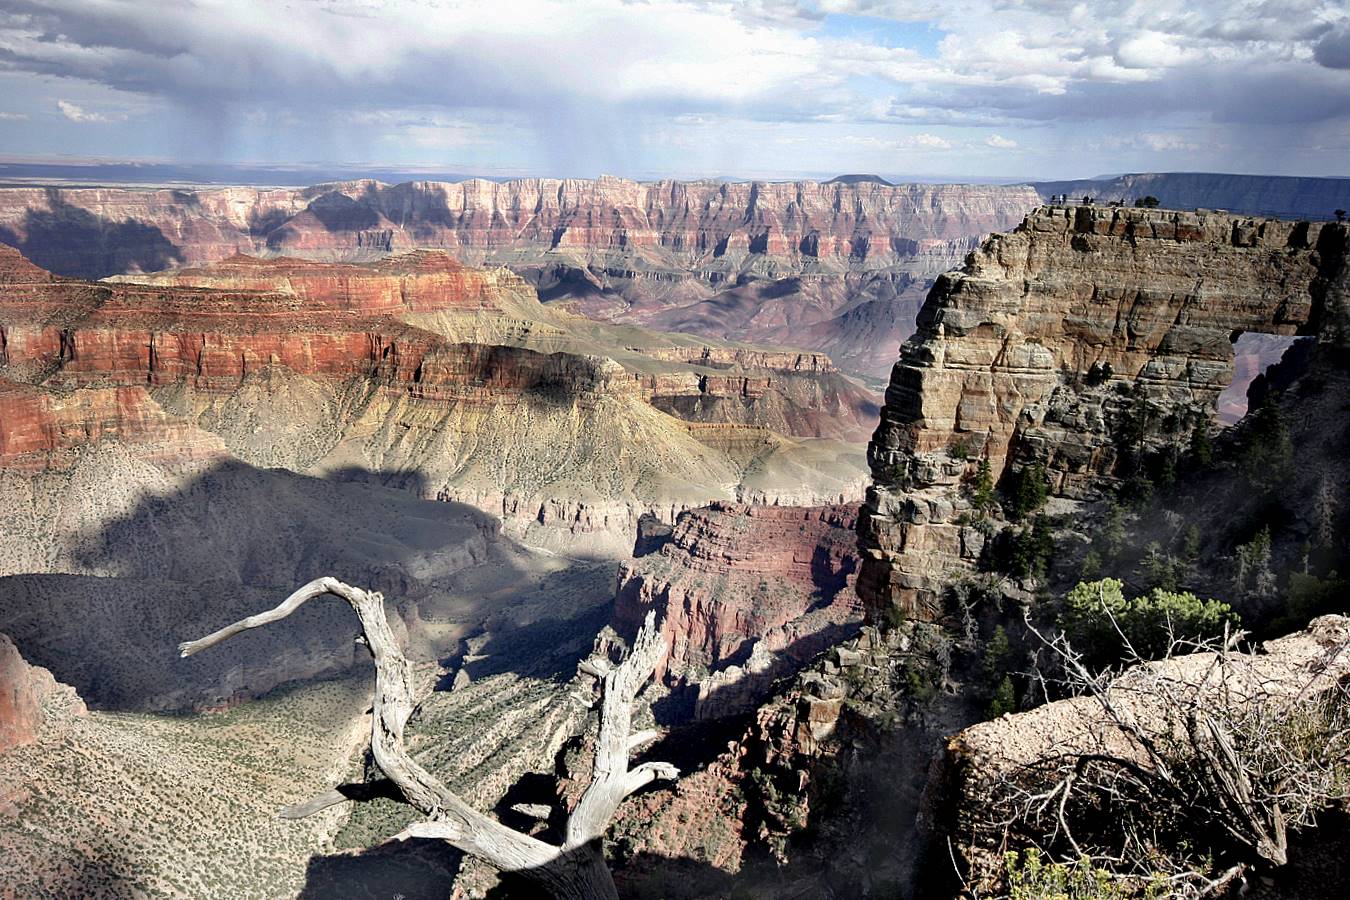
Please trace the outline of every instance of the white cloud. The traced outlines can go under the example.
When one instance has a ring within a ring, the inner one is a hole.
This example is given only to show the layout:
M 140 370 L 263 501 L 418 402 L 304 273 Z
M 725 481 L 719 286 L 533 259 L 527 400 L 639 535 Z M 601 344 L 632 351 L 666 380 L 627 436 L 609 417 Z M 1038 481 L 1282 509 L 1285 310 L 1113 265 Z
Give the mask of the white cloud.
M 998 134 L 994 134 L 987 137 L 985 143 L 989 146 L 998 149 L 1008 150 L 1016 148 L 1019 146 L 1017 141 L 1010 139 Z
M 1116 61 L 1123 67 L 1133 69 L 1155 69 L 1168 68 L 1196 61 L 1200 58 L 1200 51 L 1183 47 L 1175 37 L 1155 31 L 1146 31 L 1122 41 L 1115 54 Z
M 23 121 L 28 120 L 29 116 L 27 114 L 8 112 L 0 112 L 0 121 Z
M 64 117 L 72 122 L 81 123 L 106 123 L 123 121 L 127 118 L 125 114 L 110 114 L 90 111 L 74 103 L 62 99 L 57 101 L 57 105 Z
M 928 150 L 951 150 L 954 146 L 953 142 L 940 136 L 927 132 L 922 132 L 901 139 L 897 144 L 902 148 Z
M 1177 134 L 1159 133 L 1143 133 L 1138 136 L 1140 144 L 1149 149 L 1157 152 L 1176 151 L 1193 152 L 1201 149 L 1202 145 Z

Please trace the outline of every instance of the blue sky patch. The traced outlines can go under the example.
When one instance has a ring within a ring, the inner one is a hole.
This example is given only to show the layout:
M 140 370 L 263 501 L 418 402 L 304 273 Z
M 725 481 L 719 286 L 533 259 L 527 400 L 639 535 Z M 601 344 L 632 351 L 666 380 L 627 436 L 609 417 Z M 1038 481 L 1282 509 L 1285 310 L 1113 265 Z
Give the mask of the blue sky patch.
M 928 58 L 937 58 L 939 41 L 947 34 L 930 21 L 900 21 L 878 17 L 846 14 L 826 14 L 820 28 L 822 36 L 839 39 L 852 39 L 890 48 L 904 48 L 913 49 Z

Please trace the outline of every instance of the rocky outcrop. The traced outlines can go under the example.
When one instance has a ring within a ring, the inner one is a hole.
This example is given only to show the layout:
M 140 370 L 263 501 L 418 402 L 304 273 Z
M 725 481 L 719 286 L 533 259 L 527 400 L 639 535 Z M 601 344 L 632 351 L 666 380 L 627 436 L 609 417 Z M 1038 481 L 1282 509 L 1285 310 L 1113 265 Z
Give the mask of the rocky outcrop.
M 142 457 L 153 462 L 199 464 L 223 459 L 227 455 L 221 438 L 165 413 L 142 386 L 98 387 L 66 391 L 48 391 L 0 378 L 0 407 L 6 420 L 0 430 L 0 468 L 34 473 L 48 468 L 69 469 L 75 455 L 94 442 L 112 438 L 136 447 Z
M 23 659 L 11 640 L 6 635 L 0 634 L 0 752 L 12 747 L 33 742 L 41 722 L 41 692 L 35 683 L 34 672 Z
M 1044 466 L 1054 494 L 1071 499 L 1093 498 L 1132 464 L 1187 440 L 1196 428 L 1209 430 L 1220 391 L 1233 379 L 1233 338 L 1245 331 L 1316 335 L 1325 353 L 1344 346 L 1350 230 L 1346 226 L 1161 210 L 1049 207 L 1038 210 L 1013 232 L 991 237 L 960 271 L 940 277 L 919 315 L 919 330 L 905 345 L 891 377 L 881 421 L 868 450 L 874 483 L 859 519 L 863 564 L 858 590 L 873 616 L 893 607 L 906 616 L 934 618 L 942 586 L 977 560 L 983 540 L 971 526 L 970 503 L 963 486 L 980 460 L 988 460 L 995 479 L 1034 463 Z
M 916 712 L 904 698 L 908 667 L 933 649 L 914 633 L 864 626 L 857 635 L 821 654 L 792 678 L 782 679 L 743 725 L 731 733 L 675 732 L 670 744 L 717 749 L 667 791 L 631 797 L 621 808 L 612 833 L 617 878 L 624 890 L 636 894 L 658 889 L 672 899 L 721 895 L 731 885 L 753 897 L 781 896 L 788 890 L 811 896 L 843 891 L 852 896 L 889 896 L 909 884 L 920 850 L 915 827 L 930 758 L 941 748 L 943 733 L 953 731 L 964 721 L 951 713 L 955 703 L 941 702 Z M 691 857 L 707 864 L 693 869 L 681 864 Z
M 6 634 L 0 634 L 0 752 L 35 741 L 44 720 L 43 707 L 48 698 L 58 690 L 70 693 L 69 689 L 59 685 L 47 670 L 27 663 L 11 639 Z M 71 697 L 72 712 L 82 713 L 85 709 L 77 697 Z M 9 799 L 0 795 L 0 801 Z
M 1053 702 L 1024 713 L 1004 716 L 969 728 L 952 737 L 934 767 L 919 823 L 930 847 L 950 849 L 968 888 L 996 894 L 1010 835 L 995 801 L 1008 784 L 1034 778 L 1048 760 L 1105 752 L 1128 759 L 1147 771 L 1153 764 L 1134 739 L 1128 737 L 1095 698 L 1080 697 Z M 1230 653 L 1223 668 L 1217 666 L 1214 652 L 1181 656 L 1129 670 L 1113 683 L 1111 696 L 1117 715 L 1146 729 L 1160 729 L 1166 720 L 1161 698 L 1147 687 L 1162 680 L 1181 696 L 1193 688 L 1202 697 L 1223 692 L 1226 703 L 1276 702 L 1296 696 L 1312 698 L 1337 686 L 1350 672 L 1350 618 L 1327 616 L 1315 620 L 1303 631 L 1265 643 L 1249 654 Z M 948 882 L 953 876 L 944 852 L 941 866 Z
M 714 718 L 749 710 L 762 698 L 775 678 L 783 677 L 853 630 L 860 617 L 852 587 L 857 560 L 853 537 L 856 506 L 810 508 L 717 504 L 681 513 L 665 543 L 620 566 L 614 616 L 616 630 L 625 635 L 634 634 L 648 611 L 654 609 L 670 648 L 657 673 L 674 692 L 680 717 Z
M 366 180 L 291 190 L 235 188 L 183 190 L 0 188 L 0 241 L 18 246 L 37 262 L 63 275 L 98 277 L 212 263 L 241 253 L 364 262 L 418 248 L 441 248 L 465 263 L 506 265 L 538 287 L 547 300 L 567 302 L 588 316 L 728 339 L 827 349 L 854 371 L 882 376 L 897 343 L 910 332 L 921 291 L 934 276 L 958 263 L 983 234 L 1013 225 L 1038 199 L 1029 186 L 812 183 L 635 182 L 606 177 L 594 181 L 534 179 L 501 182 L 414 182 L 392 186 Z

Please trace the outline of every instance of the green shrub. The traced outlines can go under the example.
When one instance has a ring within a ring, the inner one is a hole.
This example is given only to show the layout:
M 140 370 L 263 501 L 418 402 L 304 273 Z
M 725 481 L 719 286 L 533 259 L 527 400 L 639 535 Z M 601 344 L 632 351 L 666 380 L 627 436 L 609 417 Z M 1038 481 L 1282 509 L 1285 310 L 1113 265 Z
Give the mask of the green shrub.
M 1012 520 L 1019 521 L 1041 508 L 1048 498 L 1050 487 L 1045 468 L 1041 463 L 1033 463 L 1012 474 L 1009 479 L 1007 513 Z
M 1085 856 L 1071 865 L 1043 860 L 1039 851 L 1032 847 L 1020 853 L 1008 852 L 1004 858 L 1009 900 L 1125 900 L 1129 898 L 1143 898 L 1147 900 L 1160 900 L 1168 895 L 1166 881 L 1160 876 L 1145 879 L 1118 879 L 1106 870 L 1097 868 Z
M 1207 423 L 1196 424 L 1191 434 L 1189 445 L 1190 454 L 1195 463 L 1205 469 L 1213 463 L 1213 448 Z
M 1018 528 L 1006 528 L 997 535 L 990 545 L 989 565 L 993 569 L 1016 578 L 1039 577 L 1046 575 L 1054 550 L 1054 542 L 1050 519 L 1043 515 L 1038 515 L 1030 527 Z
M 1345 613 L 1350 607 L 1350 579 L 1340 579 L 1336 572 L 1331 572 L 1325 579 L 1312 574 L 1294 573 L 1290 574 L 1287 595 L 1288 615 L 1282 623 L 1285 628 L 1300 628 L 1313 618 L 1332 613 Z
M 972 505 L 980 516 L 987 515 L 995 505 L 996 500 L 991 467 L 987 459 L 982 459 L 979 464 L 975 478 L 971 485 L 971 495 Z
M 1011 649 L 1009 640 L 1005 629 L 1002 625 L 997 625 L 984 651 L 983 666 L 986 681 L 991 684 L 997 683 L 998 679 L 1007 675 L 1006 669 L 1011 659 Z
M 953 459 L 960 461 L 965 461 L 969 459 L 971 454 L 971 450 L 968 441 L 964 438 L 955 438 L 949 444 L 947 450 L 948 455 Z
M 1094 582 L 1081 582 L 1065 597 L 1065 607 L 1059 618 L 1060 627 L 1075 648 L 1081 652 L 1096 666 L 1120 661 L 1129 654 L 1121 639 L 1121 634 L 1140 656 L 1149 659 L 1160 658 L 1166 654 L 1173 639 L 1198 640 L 1222 635 L 1226 623 L 1238 624 L 1238 617 L 1227 604 L 1213 600 L 1202 600 L 1188 592 L 1174 592 L 1155 588 L 1145 595 L 1131 599 L 1124 598 L 1122 581 L 1109 578 Z
M 1278 491 L 1291 474 L 1292 466 L 1292 445 L 1283 415 L 1273 403 L 1268 400 L 1254 412 L 1249 414 L 1249 423 L 1246 428 L 1239 458 L 1241 470 L 1252 485 L 1264 492 Z
M 1015 713 L 1018 708 L 1014 685 L 1010 676 L 1005 675 L 998 684 L 988 708 L 988 718 L 996 718 L 1007 713 Z
M 1148 544 L 1141 566 L 1150 587 L 1158 588 L 1164 591 L 1177 591 L 1182 580 L 1188 573 L 1189 567 L 1185 561 L 1165 552 L 1159 542 L 1155 541 Z

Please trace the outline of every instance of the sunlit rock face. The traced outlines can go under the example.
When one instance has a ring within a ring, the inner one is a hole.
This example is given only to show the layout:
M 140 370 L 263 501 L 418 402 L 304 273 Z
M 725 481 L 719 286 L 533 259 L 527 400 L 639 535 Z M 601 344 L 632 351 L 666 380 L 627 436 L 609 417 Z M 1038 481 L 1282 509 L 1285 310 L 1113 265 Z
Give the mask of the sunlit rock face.
M 851 372 L 882 378 L 900 341 L 912 331 L 914 314 L 931 279 L 959 263 L 986 233 L 1013 226 L 1039 199 L 1030 186 L 813 183 L 635 182 L 605 176 L 597 180 L 524 179 L 505 182 L 414 182 L 391 186 L 369 180 L 298 189 L 229 188 L 194 190 L 0 188 L 0 241 L 20 248 L 34 261 L 62 275 L 93 277 L 197 267 L 242 254 L 367 262 L 421 247 L 444 250 L 465 264 L 507 266 L 537 286 L 545 300 L 565 304 L 589 317 L 655 328 L 825 351 Z M 260 282 L 249 273 L 211 276 L 215 286 L 240 288 Z
M 34 671 L 24 660 L 13 643 L 6 635 L 0 634 L 0 751 L 32 742 L 35 738 L 42 721 L 41 701 L 43 692 L 35 681 Z
M 893 605 L 907 615 L 935 617 L 937 595 L 952 573 L 973 567 L 981 542 L 964 517 L 971 507 L 962 486 L 981 459 L 989 461 L 994 477 L 1034 462 L 1044 465 L 1057 496 L 1087 499 L 1113 480 L 1122 457 L 1122 434 L 1133 422 L 1136 453 L 1178 442 L 1212 422 L 1219 393 L 1233 380 L 1233 340 L 1244 331 L 1317 335 L 1320 349 L 1346 346 L 1347 228 L 1341 225 L 1162 210 L 1048 207 L 1037 210 L 1012 232 L 992 236 L 960 271 L 941 276 L 923 306 L 915 335 L 905 344 L 891 376 L 881 420 L 868 449 L 873 482 L 859 520 L 863 562 L 858 592 L 873 615 Z
M 53 276 L 0 244 L 0 469 L 17 475 L 79 470 L 87 452 L 114 443 L 142 462 L 196 471 L 231 459 L 325 477 L 379 481 L 428 499 L 465 503 L 499 518 L 509 534 L 548 549 L 626 557 L 643 514 L 671 521 L 683 510 L 718 500 L 811 505 L 859 500 L 866 477 L 862 443 L 876 419 L 873 393 L 843 374 L 823 354 L 732 344 L 597 323 L 541 304 L 530 285 L 506 270 L 468 268 L 442 251 L 411 251 L 363 264 L 234 256 L 215 265 L 93 282 Z

